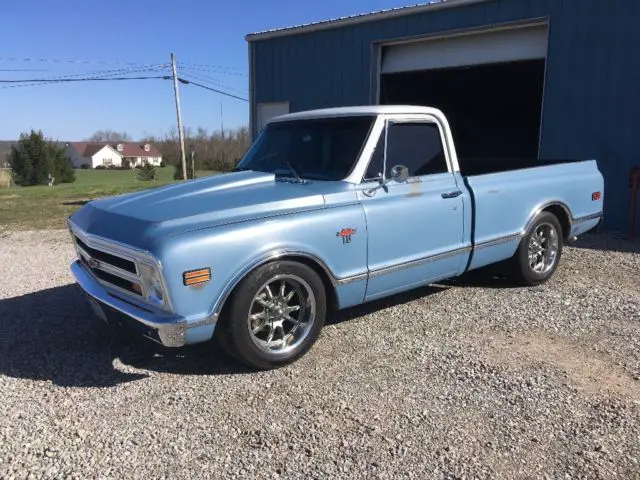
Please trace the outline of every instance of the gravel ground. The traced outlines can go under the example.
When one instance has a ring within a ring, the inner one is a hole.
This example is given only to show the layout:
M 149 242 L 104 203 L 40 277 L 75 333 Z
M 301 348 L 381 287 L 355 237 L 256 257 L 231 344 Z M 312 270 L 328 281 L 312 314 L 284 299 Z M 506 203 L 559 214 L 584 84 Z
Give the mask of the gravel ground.
M 344 312 L 331 321 L 310 353 L 292 366 L 269 372 L 252 373 L 207 345 L 172 352 L 110 330 L 94 318 L 67 270 L 73 254 L 66 231 L 5 233 L 0 240 L 0 478 L 199 478 L 205 476 L 232 478 L 585 478 L 640 479 L 640 245 L 609 235 L 589 235 L 567 250 L 552 282 L 537 288 L 516 289 L 484 272 Z

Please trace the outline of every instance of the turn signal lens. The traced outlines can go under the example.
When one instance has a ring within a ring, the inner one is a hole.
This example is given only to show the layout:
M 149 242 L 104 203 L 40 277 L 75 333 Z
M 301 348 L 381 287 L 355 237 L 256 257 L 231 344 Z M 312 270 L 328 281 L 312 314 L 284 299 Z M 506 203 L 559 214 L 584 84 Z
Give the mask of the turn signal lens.
M 183 273 L 183 281 L 184 285 L 188 286 L 200 284 L 205 283 L 211 280 L 211 271 L 209 267 L 200 269 L 189 271 Z
M 597 201 L 601 199 L 601 192 L 596 192 L 592 193 L 592 201 Z

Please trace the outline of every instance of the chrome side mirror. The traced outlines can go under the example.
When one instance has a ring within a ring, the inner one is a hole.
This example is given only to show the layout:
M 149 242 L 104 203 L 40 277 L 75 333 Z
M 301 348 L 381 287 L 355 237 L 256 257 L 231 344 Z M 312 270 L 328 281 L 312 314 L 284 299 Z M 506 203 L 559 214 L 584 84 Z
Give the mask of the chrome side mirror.
M 409 172 L 407 167 L 403 165 L 395 165 L 391 170 L 390 175 L 391 179 L 399 183 L 403 183 L 407 181 L 409 177 Z
M 371 197 L 375 195 L 378 189 L 382 188 L 386 189 L 386 185 L 393 180 L 398 183 L 403 183 L 407 181 L 409 177 L 409 172 L 407 167 L 402 165 L 397 165 L 392 167 L 389 178 L 383 181 L 381 178 L 379 185 L 373 188 L 363 191 L 364 195 Z

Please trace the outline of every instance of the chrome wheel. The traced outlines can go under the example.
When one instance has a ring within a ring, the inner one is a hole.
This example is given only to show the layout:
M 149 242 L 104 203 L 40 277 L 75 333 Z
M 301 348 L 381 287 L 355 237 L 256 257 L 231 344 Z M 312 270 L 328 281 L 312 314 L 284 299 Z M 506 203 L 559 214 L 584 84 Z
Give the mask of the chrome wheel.
M 289 274 L 283 274 L 271 278 L 259 288 L 251 304 L 248 317 L 248 325 L 252 341 L 262 350 L 270 354 L 285 354 L 297 348 L 305 339 L 313 326 L 316 316 L 316 298 L 309 284 L 297 275 Z
M 559 247 L 559 242 L 557 230 L 549 223 L 540 223 L 535 229 L 529 240 L 528 249 L 528 255 L 529 265 L 532 271 L 541 274 L 546 273 L 553 268 L 557 258 Z

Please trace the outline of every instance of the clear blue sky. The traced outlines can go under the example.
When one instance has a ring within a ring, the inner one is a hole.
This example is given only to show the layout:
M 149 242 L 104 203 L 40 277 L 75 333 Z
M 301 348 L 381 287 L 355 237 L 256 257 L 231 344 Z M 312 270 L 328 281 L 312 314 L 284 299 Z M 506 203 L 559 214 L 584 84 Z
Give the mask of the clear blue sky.
M 170 53 L 175 52 L 179 62 L 218 66 L 225 69 L 190 70 L 202 82 L 215 87 L 217 82 L 247 95 L 248 82 L 247 45 L 244 38 L 247 33 L 405 5 L 412 0 L 185 0 L 112 0 L 100 2 L 81 0 L 21 0 L 2 2 L 0 18 L 0 80 L 42 78 L 118 69 L 137 68 L 124 63 L 159 64 L 168 62 Z M 61 140 L 82 140 L 100 128 L 125 131 L 135 138 L 148 134 L 163 135 L 177 124 L 171 82 L 163 80 L 141 80 L 137 81 L 64 83 L 15 88 L 0 85 L 0 140 L 11 140 L 31 128 L 42 129 L 46 136 Z M 220 128 L 220 103 L 223 105 L 225 128 L 248 124 L 248 104 L 189 85 L 182 85 L 180 89 L 184 124 L 193 128 L 201 126 L 211 131 Z M 100 63 L 80 63 L 7 60 L 11 58 L 55 59 L 104 62 Z M 6 71 L 13 69 L 32 69 L 41 71 Z M 137 75 L 159 75 L 153 72 L 141 72 Z

